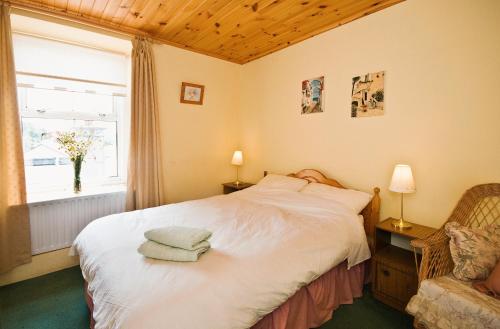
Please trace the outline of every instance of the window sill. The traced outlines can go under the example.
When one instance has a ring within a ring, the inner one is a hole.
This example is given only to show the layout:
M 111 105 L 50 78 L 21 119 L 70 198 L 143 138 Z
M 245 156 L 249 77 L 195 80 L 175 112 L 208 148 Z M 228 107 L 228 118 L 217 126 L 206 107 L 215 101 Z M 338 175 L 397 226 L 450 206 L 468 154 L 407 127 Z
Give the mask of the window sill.
M 32 193 L 28 194 L 27 203 L 30 205 L 34 205 L 54 201 L 75 199 L 85 197 L 95 196 L 107 194 L 118 193 L 125 193 L 126 189 L 126 184 L 116 184 L 114 185 L 107 185 L 103 186 L 89 187 L 81 192 L 79 193 L 75 193 L 71 190 L 64 190 L 45 192 Z

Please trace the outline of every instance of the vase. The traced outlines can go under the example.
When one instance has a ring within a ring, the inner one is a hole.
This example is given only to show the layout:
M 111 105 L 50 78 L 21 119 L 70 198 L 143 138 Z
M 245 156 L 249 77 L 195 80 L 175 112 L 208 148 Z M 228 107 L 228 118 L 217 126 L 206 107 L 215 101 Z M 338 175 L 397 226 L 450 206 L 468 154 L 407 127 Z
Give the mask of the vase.
M 83 158 L 79 156 L 75 158 L 73 162 L 74 172 L 74 179 L 73 183 L 74 193 L 77 193 L 81 192 L 81 178 L 80 180 L 81 167 L 83 160 Z

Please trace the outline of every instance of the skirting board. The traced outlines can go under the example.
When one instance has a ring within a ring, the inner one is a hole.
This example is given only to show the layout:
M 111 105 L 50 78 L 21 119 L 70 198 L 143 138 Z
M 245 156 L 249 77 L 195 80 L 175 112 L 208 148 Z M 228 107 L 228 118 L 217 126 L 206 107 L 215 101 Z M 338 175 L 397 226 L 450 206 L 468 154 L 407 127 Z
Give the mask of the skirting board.
M 68 256 L 69 248 L 62 249 L 37 255 L 32 257 L 32 262 L 27 264 L 22 265 L 7 273 L 0 275 L 0 286 L 6 285 L 25 280 L 67 268 L 75 266 L 79 264 L 79 260 L 78 256 Z

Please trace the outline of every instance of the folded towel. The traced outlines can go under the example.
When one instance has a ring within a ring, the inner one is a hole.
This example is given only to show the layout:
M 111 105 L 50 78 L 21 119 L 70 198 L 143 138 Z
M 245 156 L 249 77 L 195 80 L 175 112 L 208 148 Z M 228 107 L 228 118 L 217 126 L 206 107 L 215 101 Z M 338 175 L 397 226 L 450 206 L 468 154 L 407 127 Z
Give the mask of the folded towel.
M 160 228 L 154 229 L 145 232 L 143 236 L 152 241 L 173 247 L 186 249 L 187 250 L 194 250 L 200 248 L 199 244 L 209 238 L 212 234 L 211 232 L 205 229 L 187 227 L 173 226 L 168 226 Z
M 147 257 L 162 260 L 184 262 L 193 262 L 198 260 L 199 256 L 205 252 L 210 248 L 210 244 L 207 241 L 208 245 L 194 250 L 187 250 L 179 248 L 175 248 L 152 241 L 146 241 L 138 248 L 138 252 Z

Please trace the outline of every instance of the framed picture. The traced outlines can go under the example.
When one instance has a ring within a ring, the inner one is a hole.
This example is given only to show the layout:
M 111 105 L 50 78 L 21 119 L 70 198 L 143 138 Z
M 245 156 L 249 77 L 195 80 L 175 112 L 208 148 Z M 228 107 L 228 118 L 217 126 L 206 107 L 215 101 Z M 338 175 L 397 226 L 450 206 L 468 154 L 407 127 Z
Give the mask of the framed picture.
M 323 112 L 323 100 L 324 80 L 324 76 L 315 78 L 302 81 L 302 100 L 301 113 L 304 114 L 316 113 Z
M 360 117 L 379 116 L 384 114 L 384 82 L 385 72 L 381 70 L 380 72 L 370 73 L 360 76 L 354 77 L 352 80 L 351 107 L 351 117 Z
M 182 82 L 180 101 L 182 103 L 201 105 L 203 104 L 204 90 L 204 86 L 202 85 L 194 84 L 190 83 Z

